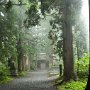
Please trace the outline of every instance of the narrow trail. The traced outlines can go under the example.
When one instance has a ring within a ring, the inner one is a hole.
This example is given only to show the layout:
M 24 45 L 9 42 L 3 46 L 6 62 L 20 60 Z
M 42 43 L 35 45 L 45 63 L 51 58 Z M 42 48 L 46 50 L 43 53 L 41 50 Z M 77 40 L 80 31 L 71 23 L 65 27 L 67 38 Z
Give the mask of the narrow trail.
M 30 72 L 24 77 L 19 78 L 15 79 L 7 84 L 0 84 L 0 90 L 57 90 L 55 86 L 53 86 L 54 80 L 55 82 L 56 77 L 49 77 L 49 75 L 48 71 L 37 71 L 35 72 Z

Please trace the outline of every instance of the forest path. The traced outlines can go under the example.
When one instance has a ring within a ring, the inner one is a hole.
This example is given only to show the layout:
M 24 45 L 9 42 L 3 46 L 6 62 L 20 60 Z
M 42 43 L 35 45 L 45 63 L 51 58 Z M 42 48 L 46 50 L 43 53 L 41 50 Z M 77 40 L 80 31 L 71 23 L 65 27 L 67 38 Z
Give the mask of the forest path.
M 17 78 L 13 80 L 9 83 L 7 84 L 0 84 L 0 90 L 57 90 L 55 86 L 53 86 L 54 80 L 55 82 L 56 77 L 52 76 L 54 77 L 49 77 L 49 72 L 45 70 L 43 71 L 30 72 L 24 77 Z

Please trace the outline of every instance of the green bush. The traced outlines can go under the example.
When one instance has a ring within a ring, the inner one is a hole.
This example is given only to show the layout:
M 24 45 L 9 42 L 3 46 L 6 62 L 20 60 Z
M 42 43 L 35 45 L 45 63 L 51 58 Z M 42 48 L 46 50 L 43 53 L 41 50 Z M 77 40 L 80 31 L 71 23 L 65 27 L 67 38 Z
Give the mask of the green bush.
M 79 72 L 78 73 L 79 77 L 84 77 L 88 76 L 88 73 L 89 69 L 88 71 L 89 67 L 89 53 L 84 53 L 83 57 L 80 59 L 75 61 L 75 69 L 77 70 L 79 64 Z
M 25 76 L 27 72 L 26 71 L 22 71 L 18 73 L 18 76 L 23 77 L 21 76 Z
M 85 90 L 86 85 L 86 81 L 82 82 L 84 81 L 73 81 L 69 82 L 63 85 L 59 86 L 59 90 Z
M 6 66 L 1 63 L 0 64 L 0 81 L 4 80 L 8 77 L 9 73 L 9 69 L 7 68 L 6 67 Z

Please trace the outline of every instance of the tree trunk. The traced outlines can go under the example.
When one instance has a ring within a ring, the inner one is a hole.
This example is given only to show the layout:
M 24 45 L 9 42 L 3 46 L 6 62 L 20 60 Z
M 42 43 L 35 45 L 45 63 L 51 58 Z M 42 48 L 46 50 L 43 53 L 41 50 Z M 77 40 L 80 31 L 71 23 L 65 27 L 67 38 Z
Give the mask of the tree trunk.
M 24 71 L 23 70 L 23 58 L 24 54 L 23 54 L 22 41 L 22 32 L 24 28 L 23 25 L 23 21 L 21 21 L 23 20 L 19 21 L 19 31 L 20 29 L 19 34 L 19 38 L 17 42 L 17 47 L 18 59 L 18 72 Z
M 79 46 L 78 43 L 80 43 L 76 41 L 77 53 L 78 62 L 80 58 L 79 50 Z M 77 74 L 79 74 L 79 65 L 78 63 L 77 70 Z
M 64 3 L 63 16 L 64 21 L 63 26 L 63 54 L 64 68 L 64 81 L 70 81 L 70 78 L 71 80 L 74 76 L 74 67 L 73 52 L 73 45 L 72 41 L 73 43 L 72 39 L 73 41 L 72 32 L 72 27 L 70 17 L 71 19 L 71 4 L 70 0 L 64 0 Z
M 17 47 L 18 59 L 18 72 L 21 72 L 22 70 L 22 57 L 23 57 L 21 45 L 21 40 L 19 36 L 19 39 L 17 43 Z
M 21 48 L 20 47 L 21 43 L 20 38 L 17 44 L 17 48 L 18 56 L 18 72 L 22 71 L 22 64 L 21 59 L 22 61 L 21 57 L 22 59 L 21 49 L 20 51 Z
M 90 62 L 89 65 L 89 72 L 88 79 L 87 83 L 86 88 L 85 90 L 89 90 L 90 88 Z

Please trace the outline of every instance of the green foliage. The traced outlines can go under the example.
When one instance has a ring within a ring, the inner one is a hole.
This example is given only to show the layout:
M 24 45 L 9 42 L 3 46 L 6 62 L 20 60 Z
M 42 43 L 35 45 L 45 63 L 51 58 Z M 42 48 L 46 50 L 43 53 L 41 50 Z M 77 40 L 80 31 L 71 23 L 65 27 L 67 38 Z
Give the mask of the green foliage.
M 64 84 L 59 87 L 59 90 L 85 90 L 86 84 L 86 80 L 82 81 L 71 81 L 65 84 Z
M 2 83 L 4 84 L 9 82 L 14 79 L 10 77 L 7 77 L 1 81 L 0 82 L 1 83 Z
M 88 73 L 89 69 L 88 71 L 89 67 L 89 53 L 84 53 L 83 57 L 80 59 L 75 61 L 75 69 L 77 69 L 77 67 L 79 70 L 79 72 L 78 73 L 80 77 L 87 76 L 88 76 L 89 71 Z M 80 67 L 78 68 L 78 65 Z
M 27 11 L 26 10 L 26 14 L 28 17 L 27 18 L 24 22 L 25 27 L 29 28 L 30 26 L 34 26 L 40 23 L 39 22 L 40 17 L 38 13 L 37 6 L 37 4 L 31 4 L 31 5 Z
M 9 74 L 9 70 L 4 64 L 0 63 L 0 81 L 2 81 L 6 79 L 7 79 L 7 78 Z
M 63 42 L 64 41 L 60 40 L 57 42 L 57 45 L 56 54 L 57 52 L 60 58 L 63 56 Z
M 6 11 L 9 11 L 12 7 L 12 2 L 9 0 L 6 5 Z
M 27 0 L 31 3 L 35 3 L 37 1 L 35 0 Z
M 26 74 L 26 72 L 24 71 L 22 71 L 18 73 L 18 76 L 22 77 L 20 76 L 25 76 Z
M 86 70 L 87 72 L 89 65 L 89 54 L 87 53 L 85 53 L 81 59 L 77 62 L 80 66 L 80 71 L 85 71 Z
M 2 20 L 1 22 L 2 18 L 0 18 L 0 22 L 1 20 L 0 25 L 0 30 L 1 28 L 0 34 L 1 38 L 0 39 L 0 49 L 1 47 L 0 52 L 0 61 L 5 64 L 7 64 L 7 62 L 8 58 L 13 57 L 15 61 L 16 59 L 16 55 L 17 57 L 16 50 L 16 34 L 17 28 L 15 27 L 15 23 L 14 25 L 16 19 L 15 18 L 15 14 L 12 9 L 6 13 L 5 14 L 5 9 L 4 7 L 2 11 L 4 12 L 3 22 Z
M 49 0 L 40 0 L 41 2 L 41 11 L 42 15 L 45 15 L 46 10 L 48 12 L 50 12 L 49 5 L 50 4 Z
M 30 34 L 28 40 L 26 34 L 27 33 L 28 29 L 25 25 L 27 25 L 27 27 L 32 26 L 34 26 L 38 24 L 39 22 L 39 17 L 40 19 L 37 8 L 38 9 L 37 5 L 36 0 L 10 0 L 4 5 L 6 5 L 5 7 L 1 5 L 0 6 L 0 13 L 1 11 L 0 16 L 0 62 L 4 63 L 5 65 L 9 67 L 10 71 L 12 69 L 17 69 L 18 64 L 19 62 L 18 63 L 19 59 L 21 61 L 23 56 L 26 55 L 28 55 L 28 58 L 31 54 L 32 51 L 33 55 L 35 50 L 34 51 L 35 46 L 30 43 L 29 42 L 29 41 L 32 36 Z M 28 24 L 24 23 L 25 19 Z M 24 3 L 25 3 L 25 5 L 21 5 Z M 15 64 L 15 65 L 12 64 L 16 63 Z M 31 2 L 28 2 L 29 1 Z M 26 33 L 25 32 L 26 30 Z

